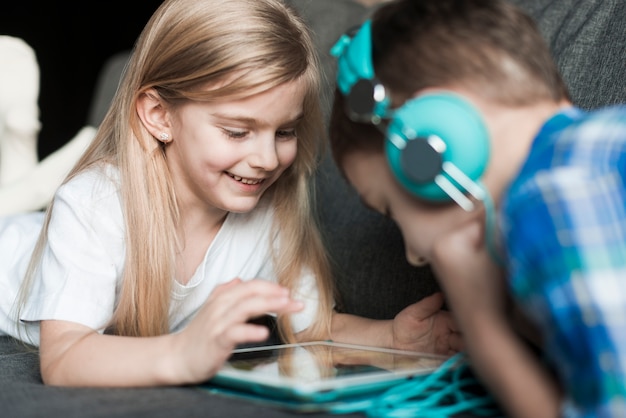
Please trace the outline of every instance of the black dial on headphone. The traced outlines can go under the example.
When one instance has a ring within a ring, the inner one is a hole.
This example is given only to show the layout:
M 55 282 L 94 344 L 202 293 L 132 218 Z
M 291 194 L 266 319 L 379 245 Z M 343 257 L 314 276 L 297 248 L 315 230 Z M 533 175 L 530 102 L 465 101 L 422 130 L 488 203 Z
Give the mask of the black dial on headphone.
M 359 79 L 352 87 L 346 98 L 346 103 L 348 115 L 352 120 L 367 123 L 376 123 L 380 122 L 380 117 L 375 111 L 378 105 L 384 101 L 386 96 L 384 87 L 375 79 Z
M 427 137 L 417 137 L 407 141 L 405 147 L 402 151 L 400 161 L 403 172 L 410 180 L 418 184 L 425 184 L 433 181 L 437 175 L 441 173 L 443 161 L 441 153 L 432 146 Z

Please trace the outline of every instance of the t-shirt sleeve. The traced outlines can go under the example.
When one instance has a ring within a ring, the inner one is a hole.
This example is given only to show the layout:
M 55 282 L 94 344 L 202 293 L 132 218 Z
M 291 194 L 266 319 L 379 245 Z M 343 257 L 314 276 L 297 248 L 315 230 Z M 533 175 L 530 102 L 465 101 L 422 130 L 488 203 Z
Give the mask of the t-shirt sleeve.
M 21 319 L 25 321 L 58 320 L 75 322 L 102 331 L 112 316 L 115 304 L 116 288 L 123 264 L 124 250 L 124 237 L 119 199 L 111 183 L 98 180 L 97 176 L 84 176 L 63 186 L 56 195 L 48 231 L 48 238 L 38 272 L 35 276 L 32 289 Z

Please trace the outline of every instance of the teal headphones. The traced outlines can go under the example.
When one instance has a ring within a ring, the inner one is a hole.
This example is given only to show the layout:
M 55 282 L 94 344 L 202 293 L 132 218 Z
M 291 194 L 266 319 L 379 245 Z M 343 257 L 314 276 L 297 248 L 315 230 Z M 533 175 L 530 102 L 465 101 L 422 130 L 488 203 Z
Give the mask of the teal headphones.
M 410 100 L 397 109 L 390 109 L 390 102 L 384 87 L 375 77 L 372 59 L 371 21 L 367 20 L 354 34 L 344 34 L 331 49 L 331 54 L 338 58 L 337 86 L 346 99 L 346 111 L 352 120 L 372 123 L 378 126 L 385 120 L 385 150 L 388 163 L 394 175 L 402 186 L 415 196 L 428 201 L 439 202 L 452 200 L 468 211 L 475 207 L 468 194 L 478 200 L 485 199 L 485 190 L 479 180 L 485 170 L 489 157 L 489 135 L 480 113 L 473 105 L 457 94 L 450 92 L 439 92 L 435 94 L 425 94 Z

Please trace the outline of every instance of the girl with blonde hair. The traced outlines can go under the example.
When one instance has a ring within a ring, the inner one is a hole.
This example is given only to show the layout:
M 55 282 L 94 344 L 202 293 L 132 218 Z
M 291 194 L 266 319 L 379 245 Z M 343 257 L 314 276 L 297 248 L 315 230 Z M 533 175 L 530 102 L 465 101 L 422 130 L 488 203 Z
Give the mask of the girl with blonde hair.
M 335 338 L 340 340 L 395 344 L 400 330 L 413 333 L 414 321 L 374 321 L 333 312 L 334 299 L 328 260 L 312 213 L 311 181 L 325 138 L 319 100 L 320 80 L 318 60 L 309 32 L 301 19 L 279 0 L 166 0 L 152 16 L 139 38 L 109 110 L 91 145 L 69 174 L 46 213 L 21 215 L 0 220 L 0 249 L 12 254 L 0 267 L 9 274 L 2 309 L 15 300 L 14 312 L 0 315 L 0 330 L 39 347 L 42 377 L 46 384 L 93 386 L 139 386 L 198 383 L 212 377 L 237 344 L 264 341 L 269 330 L 249 321 L 267 313 L 277 316 L 281 337 L 286 341 Z M 429 348 L 452 334 L 448 316 L 439 316 L 437 332 L 432 331 L 433 312 L 414 335 L 420 347 Z

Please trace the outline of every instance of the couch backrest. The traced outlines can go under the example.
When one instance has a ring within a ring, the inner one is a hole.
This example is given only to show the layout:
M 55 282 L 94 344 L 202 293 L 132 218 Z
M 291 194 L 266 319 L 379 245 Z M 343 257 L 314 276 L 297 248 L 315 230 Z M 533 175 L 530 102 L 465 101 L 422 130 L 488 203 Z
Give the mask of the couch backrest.
M 536 21 L 550 48 L 569 89 L 575 104 L 587 110 L 617 103 L 626 103 L 626 0 L 510 0 L 527 11 Z

